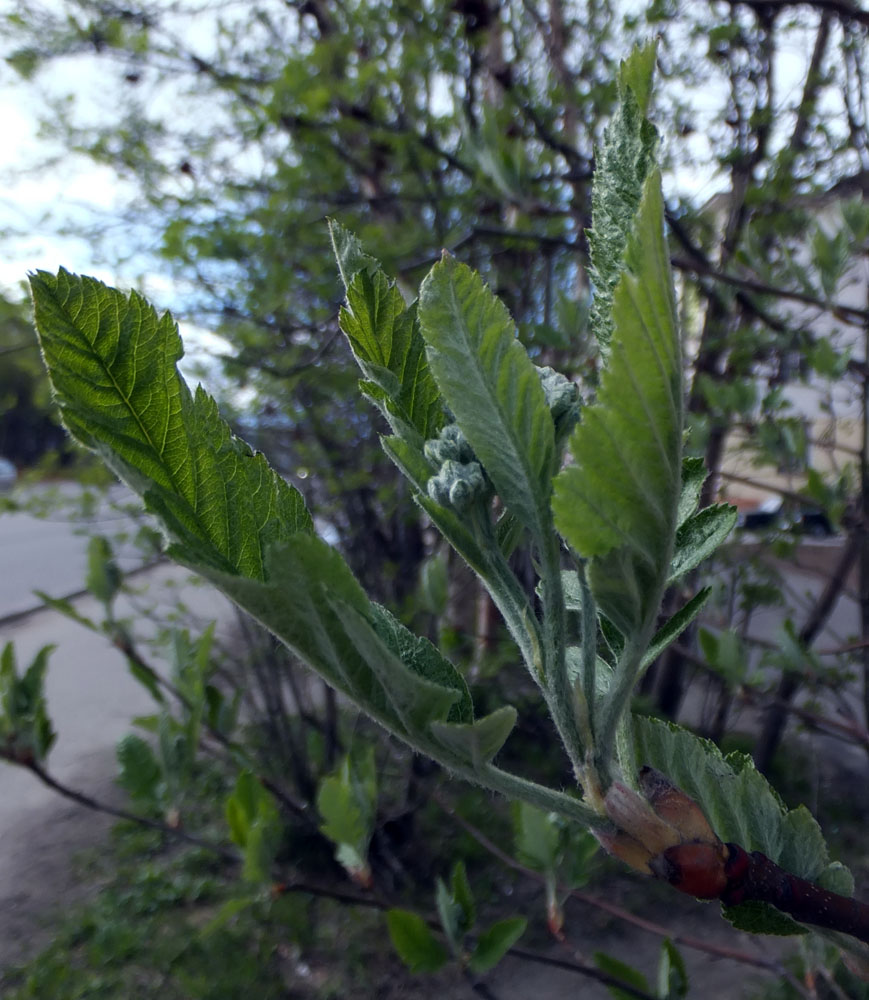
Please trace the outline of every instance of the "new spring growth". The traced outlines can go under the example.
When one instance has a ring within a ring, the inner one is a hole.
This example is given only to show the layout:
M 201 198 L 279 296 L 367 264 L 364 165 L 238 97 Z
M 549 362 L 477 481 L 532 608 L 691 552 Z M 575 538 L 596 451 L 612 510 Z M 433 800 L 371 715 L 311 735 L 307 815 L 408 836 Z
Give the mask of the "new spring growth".
M 579 419 L 581 402 L 578 386 L 562 374 L 547 366 L 536 368 L 555 427 L 557 439 L 562 441 L 566 439 Z
M 452 422 L 442 428 L 438 437 L 425 441 L 424 450 L 426 458 L 439 469 L 437 474 L 431 477 L 427 484 L 427 492 L 435 502 L 459 511 L 466 509 L 474 500 L 485 495 L 489 487 L 485 474 L 470 445 L 458 425 Z
M 638 775 L 642 796 L 618 781 L 612 784 L 605 797 L 606 813 L 617 829 L 613 831 L 595 831 L 595 835 L 606 850 L 638 871 L 664 879 L 680 890 L 701 899 L 717 899 L 726 887 L 728 879 L 725 869 L 729 851 L 714 832 L 697 803 L 669 781 L 663 774 L 651 767 L 643 767 Z

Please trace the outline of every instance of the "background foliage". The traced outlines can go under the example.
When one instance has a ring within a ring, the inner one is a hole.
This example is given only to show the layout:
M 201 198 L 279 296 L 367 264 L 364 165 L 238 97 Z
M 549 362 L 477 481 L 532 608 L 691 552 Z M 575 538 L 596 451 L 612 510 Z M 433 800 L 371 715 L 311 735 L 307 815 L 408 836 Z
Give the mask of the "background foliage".
M 864 252 L 869 223 L 861 201 L 867 181 L 865 34 L 869 17 L 854 4 L 768 3 L 469 2 L 408 4 L 353 2 L 122 5 L 68 0 L 60 5 L 21 4 L 7 15 L 8 65 L 40 103 L 43 126 L 70 154 L 109 167 L 132 194 L 119 216 L 77 222 L 93 242 L 94 260 L 130 273 L 171 272 L 176 282 L 166 305 L 224 337 L 230 346 L 221 361 L 237 407 L 237 426 L 321 511 L 359 581 L 375 596 L 471 663 L 471 681 L 494 669 L 503 644 L 497 617 L 486 597 L 434 543 L 377 439 L 383 424 L 356 394 L 357 367 L 337 326 L 341 294 L 324 219 L 332 216 L 357 233 L 404 289 L 414 287 L 444 246 L 479 270 L 508 306 L 534 359 L 596 385 L 598 359 L 589 334 L 591 172 L 616 100 L 616 65 L 633 40 L 659 34 L 661 81 L 651 112 L 661 132 L 671 256 L 681 278 L 680 311 L 690 338 L 690 446 L 713 469 L 702 503 L 712 500 L 733 434 L 744 430 L 760 470 L 789 470 L 783 488 L 825 511 L 853 556 L 836 564 L 822 598 L 805 610 L 791 609 L 790 643 L 760 652 L 745 638 L 752 613 L 782 593 L 767 564 L 739 566 L 715 595 L 715 613 L 697 645 L 690 634 L 649 673 L 644 689 L 656 711 L 677 718 L 697 664 L 710 678 L 702 727 L 721 740 L 746 700 L 766 708 L 753 748 L 760 768 L 770 770 L 794 698 L 807 685 L 816 701 L 801 702 L 803 723 L 829 729 L 830 689 L 849 689 L 848 737 L 869 746 L 869 653 L 814 659 L 811 649 L 856 565 L 858 596 L 869 594 L 866 451 L 832 463 L 787 401 L 786 387 L 810 381 L 826 397 L 839 385 L 858 401 L 865 390 L 864 307 L 839 308 L 840 291 Z M 269 775 L 291 772 L 301 798 L 313 802 L 320 777 L 335 770 L 342 738 L 327 697 L 324 728 L 283 720 L 282 655 L 261 638 L 250 644 L 268 737 L 261 752 Z M 36 401 L 28 426 L 40 428 L 47 396 L 33 356 L 19 350 L 22 313 L 12 305 L 1 317 L 4 340 L 16 353 L 0 355 L 0 435 L 25 395 Z M 80 73 L 111 100 L 78 97 L 69 83 Z M 8 432 L 0 451 L 25 466 L 37 456 L 12 451 Z M 413 770 L 406 773 L 409 801 L 417 794 Z

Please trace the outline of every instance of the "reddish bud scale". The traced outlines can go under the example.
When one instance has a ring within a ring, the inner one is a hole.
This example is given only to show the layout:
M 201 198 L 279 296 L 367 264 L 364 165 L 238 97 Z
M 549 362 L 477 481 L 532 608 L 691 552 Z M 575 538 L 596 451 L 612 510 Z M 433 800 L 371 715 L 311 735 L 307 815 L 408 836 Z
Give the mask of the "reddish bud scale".
M 650 866 L 656 875 L 665 879 L 679 891 L 701 899 L 718 899 L 727 887 L 727 877 L 725 873 L 725 859 L 722 845 L 696 842 L 681 844 L 670 848 L 650 862 Z

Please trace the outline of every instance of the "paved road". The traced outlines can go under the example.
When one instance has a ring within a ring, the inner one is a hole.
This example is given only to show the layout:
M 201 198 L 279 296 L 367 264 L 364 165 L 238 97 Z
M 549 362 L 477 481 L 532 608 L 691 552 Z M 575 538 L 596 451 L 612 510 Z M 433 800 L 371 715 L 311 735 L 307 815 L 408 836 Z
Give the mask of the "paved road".
M 58 737 L 49 759 L 49 770 L 59 779 L 87 793 L 120 801 L 118 790 L 113 788 L 114 748 L 119 738 L 131 731 L 130 718 L 153 710 L 153 701 L 129 673 L 124 658 L 101 637 L 50 609 L 8 618 L 41 603 L 31 594 L 34 587 L 60 597 L 83 588 L 87 538 L 77 533 L 81 526 L 61 516 L 43 522 L 29 515 L 1 513 L 0 518 L 0 643 L 14 641 L 19 667 L 25 666 L 41 646 L 54 643 L 46 684 L 48 706 Z M 43 941 L 37 930 L 40 919 L 76 888 L 70 865 L 71 854 L 101 839 L 109 825 L 43 786 L 28 772 L 0 763 L 0 966 L 31 953 Z M 229 603 L 213 589 L 192 582 L 189 572 L 164 563 L 136 575 L 130 582 L 132 592 L 117 601 L 116 615 L 133 618 L 137 635 L 146 639 L 154 635 L 154 626 L 142 609 L 153 606 L 164 621 L 184 604 L 200 621 L 232 621 Z M 108 536 L 125 525 L 117 515 L 103 509 L 89 527 Z M 97 601 L 86 595 L 73 602 L 80 613 L 98 621 L 102 611 Z M 122 562 L 134 564 L 141 559 L 130 551 Z
M 0 631 L 4 617 L 40 606 L 41 601 L 32 594 L 35 589 L 45 590 L 52 596 L 63 596 L 83 589 L 86 570 L 86 555 L 89 534 L 99 533 L 112 538 L 123 532 L 131 533 L 137 530 L 136 522 L 117 508 L 132 499 L 132 495 L 121 486 L 112 490 L 107 501 L 99 503 L 91 515 L 85 518 L 76 513 L 76 498 L 82 490 L 70 483 L 49 490 L 33 491 L 30 496 L 37 502 L 54 506 L 55 500 L 62 501 L 43 518 L 24 510 L 17 512 L 0 512 Z M 119 564 L 126 570 L 140 566 L 142 554 L 129 542 L 118 547 Z

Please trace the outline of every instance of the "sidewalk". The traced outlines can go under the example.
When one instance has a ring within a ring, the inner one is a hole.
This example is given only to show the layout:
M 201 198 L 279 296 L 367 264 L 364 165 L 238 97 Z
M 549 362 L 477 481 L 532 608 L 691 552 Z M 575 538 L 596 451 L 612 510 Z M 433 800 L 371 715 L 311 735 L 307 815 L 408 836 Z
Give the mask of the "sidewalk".
M 113 785 L 115 744 L 131 729 L 131 717 L 153 711 L 154 704 L 145 690 L 130 675 L 124 657 L 103 638 L 54 611 L 42 609 L 3 627 L 2 642 L 14 641 L 19 669 L 24 668 L 42 645 L 55 644 L 57 648 L 50 658 L 46 686 L 49 713 L 58 736 L 48 761 L 49 772 L 75 789 L 120 803 L 123 795 Z M 95 843 L 106 834 L 113 821 L 65 801 L 27 772 L 0 762 L 0 966 L 26 958 L 45 942 L 45 934 L 38 931 L 41 918 L 50 916 L 76 884 L 70 861 L 75 852 Z M 203 623 L 216 619 L 226 624 L 232 621 L 231 605 L 213 589 L 193 582 L 188 572 L 174 565 L 162 565 L 134 577 L 129 585 L 135 594 L 118 599 L 117 617 L 133 616 L 144 604 L 159 605 L 165 615 L 176 610 L 182 601 Z M 94 598 L 75 599 L 76 610 L 97 621 L 102 609 Z M 134 631 L 143 639 L 155 633 L 151 621 L 142 620 Z

